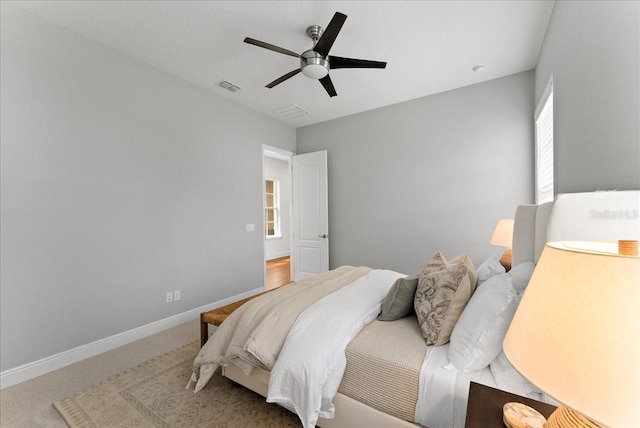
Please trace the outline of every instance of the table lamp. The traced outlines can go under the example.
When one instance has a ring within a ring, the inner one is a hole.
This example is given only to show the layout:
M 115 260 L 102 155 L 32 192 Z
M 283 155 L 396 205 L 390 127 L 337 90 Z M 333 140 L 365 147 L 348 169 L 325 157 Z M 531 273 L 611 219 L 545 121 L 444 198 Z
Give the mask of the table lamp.
M 545 427 L 638 427 L 640 423 L 640 262 L 636 248 L 624 244 L 599 242 L 552 242 L 545 246 L 503 342 L 504 352 L 515 368 L 527 379 L 562 404 L 547 420 Z
M 490 244 L 495 246 L 506 247 L 506 249 L 499 262 L 504 266 L 506 270 L 510 270 L 511 266 L 511 252 L 513 233 L 514 219 L 500 219 L 497 224 L 492 236 L 490 240 Z

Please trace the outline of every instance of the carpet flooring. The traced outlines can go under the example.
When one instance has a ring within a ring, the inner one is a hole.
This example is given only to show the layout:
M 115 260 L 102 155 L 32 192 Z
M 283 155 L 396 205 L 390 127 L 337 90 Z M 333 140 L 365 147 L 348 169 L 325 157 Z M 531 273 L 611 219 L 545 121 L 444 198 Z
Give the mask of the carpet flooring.
M 300 422 L 296 415 L 276 405 L 267 403 L 263 397 L 217 374 L 202 391 L 194 394 L 193 389 L 184 389 L 191 374 L 193 360 L 199 348 L 198 342 L 194 341 L 107 379 L 55 403 L 54 406 L 70 427 L 200 427 L 223 428 L 246 427 L 301 427 Z

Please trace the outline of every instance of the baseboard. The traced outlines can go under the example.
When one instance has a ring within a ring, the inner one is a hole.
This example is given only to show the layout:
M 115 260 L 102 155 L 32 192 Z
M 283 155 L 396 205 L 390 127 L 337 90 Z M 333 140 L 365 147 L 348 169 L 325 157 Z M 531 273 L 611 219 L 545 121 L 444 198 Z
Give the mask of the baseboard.
M 264 291 L 264 288 L 258 288 L 215 302 L 139 327 L 102 339 L 26 364 L 0 372 L 0 390 L 45 374 L 69 365 L 152 335 L 179 325 L 199 318 L 200 313 L 228 304 Z
M 280 253 L 272 254 L 266 257 L 266 261 L 268 261 L 284 257 L 290 256 L 290 252 L 282 252 Z

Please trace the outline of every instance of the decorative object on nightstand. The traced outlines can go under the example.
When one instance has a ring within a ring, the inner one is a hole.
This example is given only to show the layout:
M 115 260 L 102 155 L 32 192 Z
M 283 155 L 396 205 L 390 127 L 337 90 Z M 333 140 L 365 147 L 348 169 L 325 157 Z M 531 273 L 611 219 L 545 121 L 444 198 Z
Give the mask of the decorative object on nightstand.
M 495 246 L 506 247 L 506 249 L 499 262 L 504 266 L 507 271 L 509 271 L 511 267 L 511 252 L 513 233 L 514 219 L 500 219 L 497 224 L 492 236 L 490 240 L 490 244 Z
M 465 423 L 465 428 L 505 428 L 504 408 L 505 404 L 515 402 L 521 403 L 538 412 L 544 417 L 548 417 L 557 409 L 553 405 L 517 395 L 512 393 L 477 383 L 472 381 L 470 383 L 467 409 Z
M 640 416 L 638 401 L 640 393 L 640 337 L 637 332 L 640 321 L 640 256 L 619 254 L 617 242 L 553 242 L 546 245 L 503 342 L 505 354 L 516 369 L 530 381 L 562 404 L 548 419 L 546 428 L 567 427 L 599 427 L 601 423 L 606 426 L 621 427 L 637 426 Z
M 528 406 L 518 402 L 508 402 L 503 407 L 503 421 L 507 428 L 543 428 L 546 422 L 546 418 L 536 410 Z

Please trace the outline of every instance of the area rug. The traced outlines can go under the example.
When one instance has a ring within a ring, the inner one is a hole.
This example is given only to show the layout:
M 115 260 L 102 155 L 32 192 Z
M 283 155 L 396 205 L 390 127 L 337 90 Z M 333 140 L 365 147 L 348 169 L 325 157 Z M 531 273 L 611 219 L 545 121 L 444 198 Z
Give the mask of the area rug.
M 192 362 L 199 349 L 199 340 L 148 361 L 53 404 L 55 408 L 71 428 L 100 427 L 199 427 L 222 428 L 247 427 L 300 427 L 301 423 L 296 415 L 274 404 L 267 403 L 263 397 L 223 377 L 218 372 L 203 390 L 197 393 L 185 388 L 192 371 Z

